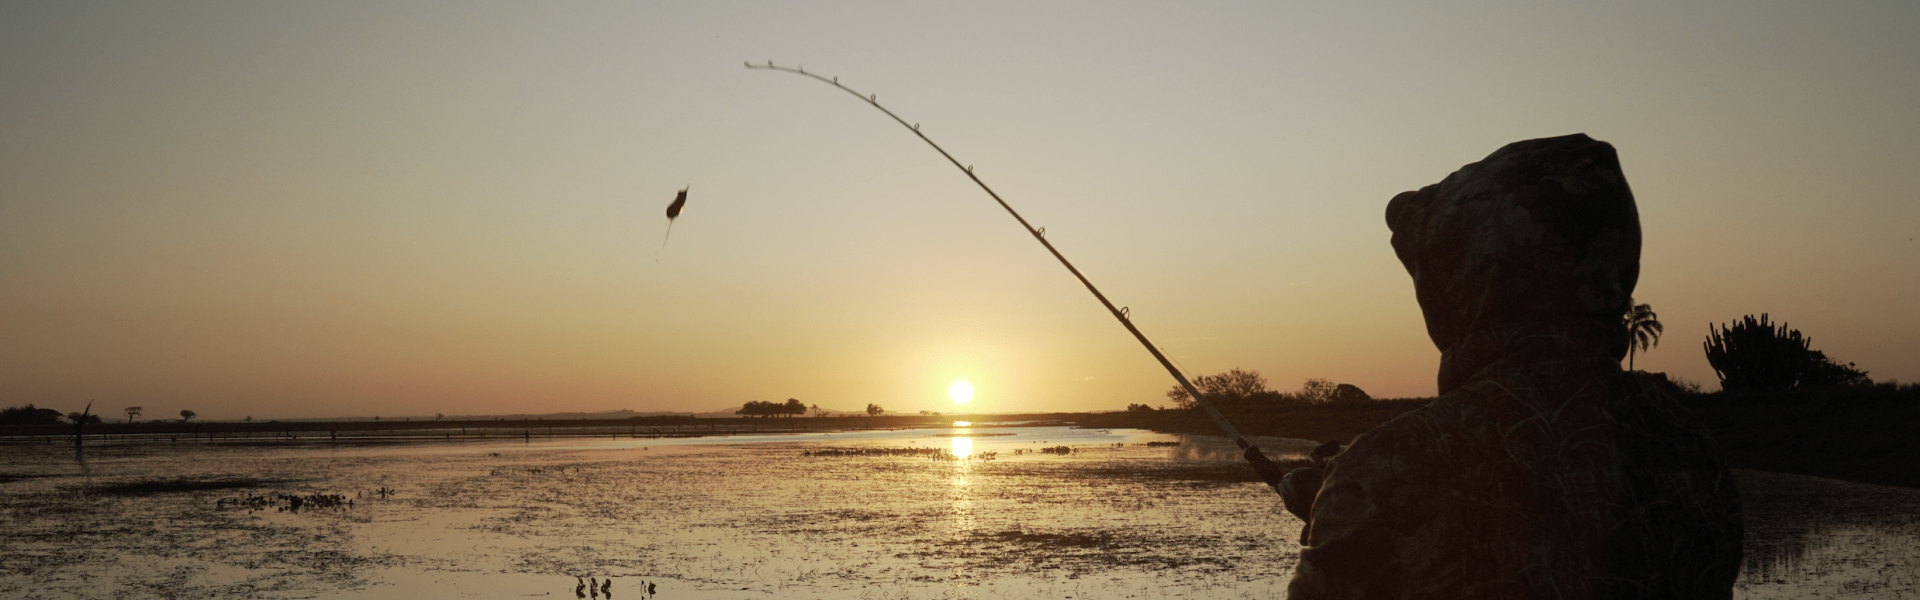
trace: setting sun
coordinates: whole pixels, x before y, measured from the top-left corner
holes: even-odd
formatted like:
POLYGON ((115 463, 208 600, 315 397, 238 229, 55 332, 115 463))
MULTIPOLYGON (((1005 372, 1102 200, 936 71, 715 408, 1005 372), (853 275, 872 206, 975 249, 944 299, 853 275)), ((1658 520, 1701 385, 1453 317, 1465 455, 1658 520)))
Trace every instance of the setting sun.
POLYGON ((960 404, 964 404, 971 400, 974 394, 974 390, 970 383, 964 380, 956 380, 949 387, 948 394, 953 401, 960 404))

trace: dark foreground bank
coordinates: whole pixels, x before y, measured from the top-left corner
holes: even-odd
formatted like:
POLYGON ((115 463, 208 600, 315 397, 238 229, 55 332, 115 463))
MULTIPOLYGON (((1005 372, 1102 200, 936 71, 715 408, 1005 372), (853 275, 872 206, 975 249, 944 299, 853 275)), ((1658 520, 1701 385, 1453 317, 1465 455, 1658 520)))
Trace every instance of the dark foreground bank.
MULTIPOLYGON (((1855 386, 1761 394, 1680 394, 1682 403, 1692 409, 1724 447, 1734 468, 1798 474, 1920 489, 1920 385, 1887 383, 1868 386, 1855 386)), ((1307 405, 1223 406, 1223 411, 1243 434, 1345 442, 1393 418, 1427 404, 1432 397, 1307 405)), ((1155 410, 1084 415, 1074 420, 1083 426, 1112 428, 1129 427, 1168 433, 1218 434, 1217 427, 1196 410, 1155 410)))
POLYGON ((1763 394, 1704 394, 1687 397, 1684 401, 1704 422, 1726 450, 1733 467, 1799 474, 1920 489, 1920 384, 1882 384, 1763 394))

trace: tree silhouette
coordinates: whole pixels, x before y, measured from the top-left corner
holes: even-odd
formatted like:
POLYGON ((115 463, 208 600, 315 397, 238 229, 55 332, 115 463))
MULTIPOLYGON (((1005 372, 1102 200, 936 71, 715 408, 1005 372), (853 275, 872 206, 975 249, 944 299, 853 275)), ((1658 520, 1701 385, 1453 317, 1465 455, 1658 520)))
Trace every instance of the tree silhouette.
POLYGON ((1339 386, 1330 380, 1320 378, 1310 378, 1304 382, 1299 396, 1310 404, 1320 404, 1333 401, 1339 386))
MULTIPOLYGON (((1266 379, 1257 371, 1245 371, 1235 368, 1227 372, 1214 375, 1204 375, 1194 378, 1191 382, 1198 391, 1210 401, 1242 399, 1268 391, 1266 379)), ((1190 408, 1194 406, 1194 401, 1183 386, 1175 386, 1165 395, 1181 408, 1190 408)))
POLYGON ((137 418, 142 415, 143 408, 138 406, 130 406, 125 408, 123 412, 126 414, 129 423, 133 422, 137 418))
POLYGON ((1663 330, 1663 325, 1649 304, 1633 304, 1623 317, 1629 338, 1629 370, 1634 370, 1634 357, 1637 352, 1643 352, 1657 346, 1663 330))
POLYGON ((180 412, 181 419, 183 423, 189 421, 197 416, 196 411, 183 409, 180 412))
POLYGON ((885 409, 876 404, 869 403, 866 408, 866 413, 870 416, 877 416, 885 412, 885 409))

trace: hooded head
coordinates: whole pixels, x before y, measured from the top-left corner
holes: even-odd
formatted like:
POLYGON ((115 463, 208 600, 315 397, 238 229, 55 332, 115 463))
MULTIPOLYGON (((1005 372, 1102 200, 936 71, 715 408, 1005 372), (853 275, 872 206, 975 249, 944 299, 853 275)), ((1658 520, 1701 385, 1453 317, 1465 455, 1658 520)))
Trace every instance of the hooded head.
POLYGON ((1443 354, 1439 392, 1449 392, 1489 365, 1504 358, 1591 359, 1616 365, 1626 352, 1627 337, 1621 321, 1637 279, 1641 238, 1635 203, 1612 147, 1581 134, 1515 142, 1421 190, 1399 194, 1389 204, 1386 215, 1396 253, 1413 279, 1430 337, 1443 354))

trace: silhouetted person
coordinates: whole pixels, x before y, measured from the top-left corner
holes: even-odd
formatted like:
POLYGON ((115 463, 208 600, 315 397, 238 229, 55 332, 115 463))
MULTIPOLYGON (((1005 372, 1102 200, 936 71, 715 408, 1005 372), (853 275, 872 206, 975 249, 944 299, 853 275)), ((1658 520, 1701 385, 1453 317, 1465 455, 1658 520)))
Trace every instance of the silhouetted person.
POLYGON ((1299 564, 1290 585, 1289 598, 1728 598, 1740 563, 1742 526, 1734 482, 1717 447, 1690 413, 1645 379, 1620 370, 1628 338, 1622 319, 1638 276, 1640 240, 1637 210, 1612 147, 1582 135, 1516 142, 1424 189, 1395 196, 1386 210, 1394 249, 1411 276, 1431 339, 1442 352, 1437 400, 1358 437, 1319 469, 1291 472, 1281 488, 1288 507, 1307 521, 1299 564))

